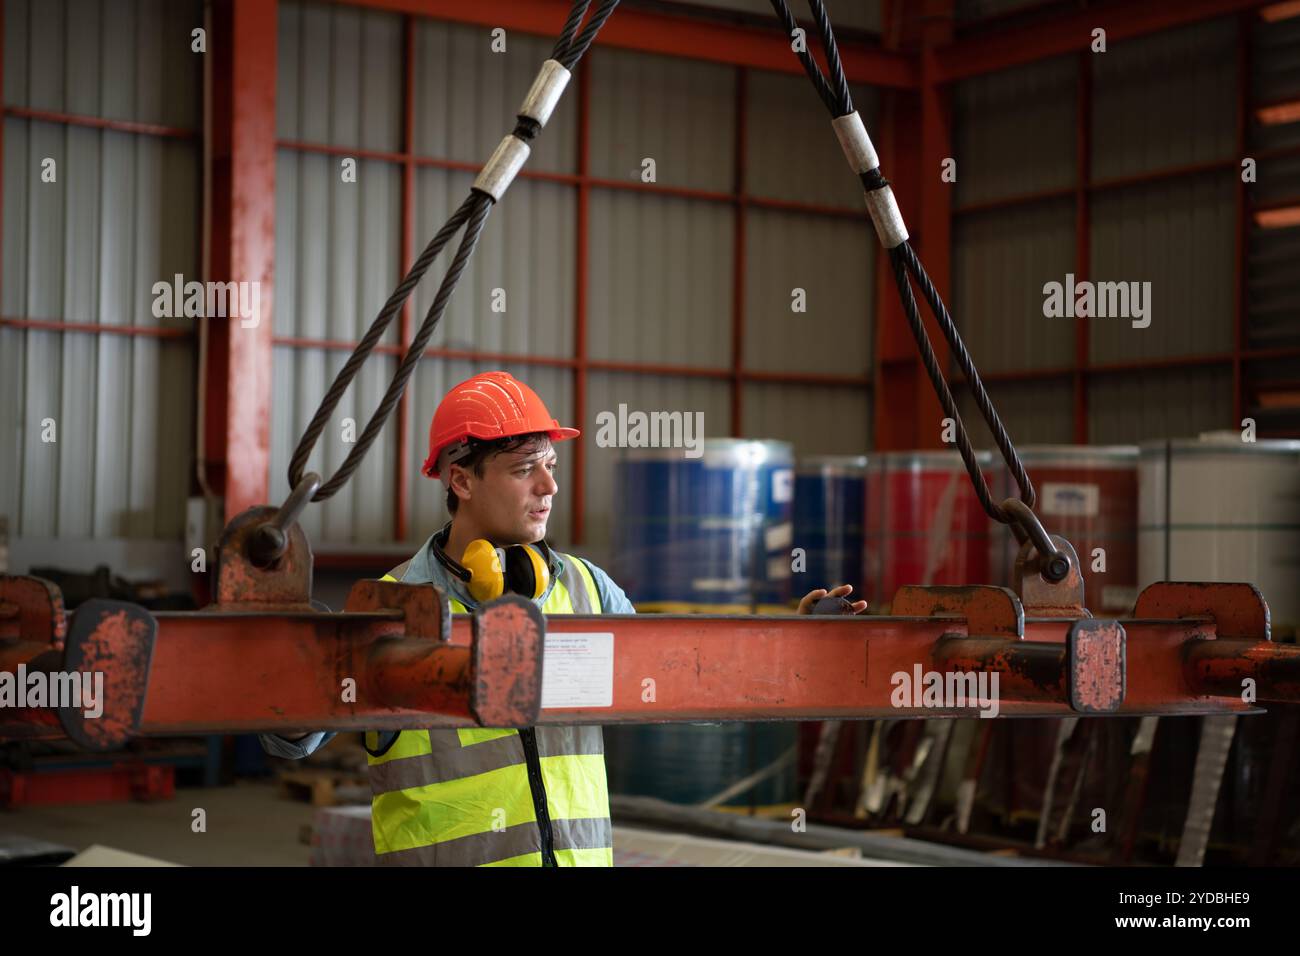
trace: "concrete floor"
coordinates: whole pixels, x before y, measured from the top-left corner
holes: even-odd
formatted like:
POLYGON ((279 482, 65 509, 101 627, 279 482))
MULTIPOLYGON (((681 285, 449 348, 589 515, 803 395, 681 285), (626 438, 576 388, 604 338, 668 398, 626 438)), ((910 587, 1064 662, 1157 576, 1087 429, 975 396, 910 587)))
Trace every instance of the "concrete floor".
POLYGON ((230 866, 308 866, 311 847, 298 841, 301 827, 312 822, 314 811, 310 804, 281 797, 271 781, 242 781, 230 787, 177 789, 174 800, 155 803, 132 802, 85 805, 25 807, 14 810, 0 810, 0 832, 35 837, 70 846, 80 852, 95 843, 183 865, 230 866), (191 828, 194 808, 206 810, 206 832, 194 833, 191 828))

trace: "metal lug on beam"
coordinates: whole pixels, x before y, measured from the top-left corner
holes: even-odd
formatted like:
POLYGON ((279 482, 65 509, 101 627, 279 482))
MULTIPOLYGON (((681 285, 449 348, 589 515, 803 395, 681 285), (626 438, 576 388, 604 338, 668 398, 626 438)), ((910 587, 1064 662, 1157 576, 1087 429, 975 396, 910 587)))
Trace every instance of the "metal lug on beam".
POLYGON ((953 616, 965 618, 969 636, 994 637, 1022 640, 1024 636, 1024 608, 1019 598, 1008 588, 981 585, 969 586, 908 586, 899 588, 891 607, 891 614, 899 616, 953 616))
POLYGON ((1076 551, 1065 538, 1052 534, 1051 541, 1069 558, 1070 568, 1064 579, 1053 583, 1041 573, 1041 558, 1032 541, 1022 542, 1015 564, 1014 580, 1018 583, 1017 590, 1026 612, 1035 617, 1054 617, 1087 618, 1092 616, 1085 606, 1084 581, 1076 551))
POLYGON ((471 652, 466 646, 451 644, 451 608, 447 597, 440 589, 428 584, 418 585, 376 580, 362 580, 355 583, 345 603, 345 612, 398 611, 402 618, 394 622, 392 636, 377 639, 366 654, 364 671, 367 693, 387 706, 455 716, 463 714, 471 676, 471 652))
POLYGON ((1215 621, 1217 638, 1255 641, 1271 641, 1270 611, 1262 594, 1255 585, 1247 583, 1210 583, 1158 582, 1148 586, 1139 594, 1132 617, 1139 619, 1178 619, 1190 617, 1209 617, 1215 621))
POLYGON ((418 585, 369 579, 355 582, 343 607, 346 612, 362 612, 386 610, 400 611, 403 616, 402 633, 406 636, 446 642, 450 641, 452 632, 450 604, 442 590, 428 584, 418 585))
MULTIPOLYGON (((6 672, 18 679, 20 665, 31 671, 51 671, 60 667, 66 642, 67 617, 60 589, 53 582, 30 576, 0 575, 0 672, 6 672)), ((50 708, 19 708, 15 706, 0 709, 0 740, 58 739, 63 736, 57 714, 50 708)))
POLYGON ((0 668, 6 667, 5 660, 23 644, 38 645, 37 651, 62 650, 67 632, 67 617, 61 592, 57 585, 44 579, 30 576, 0 575, 0 668))
POLYGON ((296 521, 283 530, 285 548, 280 557, 267 567, 259 567, 252 556, 263 526, 275 521, 281 510, 268 506, 256 506, 238 515, 227 525, 217 545, 217 579, 214 604, 209 610, 247 610, 260 609, 290 611, 310 610, 313 558, 311 547, 300 525, 296 521))

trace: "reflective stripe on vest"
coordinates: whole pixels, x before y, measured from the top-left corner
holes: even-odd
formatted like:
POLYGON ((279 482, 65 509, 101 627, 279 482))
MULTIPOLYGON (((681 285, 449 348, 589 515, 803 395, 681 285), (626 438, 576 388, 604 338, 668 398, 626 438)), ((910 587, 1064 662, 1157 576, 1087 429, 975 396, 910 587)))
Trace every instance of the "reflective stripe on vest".
MULTIPOLYGON (((380 864, 427 866, 542 866, 542 836, 530 787, 523 741, 516 729, 467 728, 451 729, 434 728, 426 731, 402 731, 385 754, 368 757, 373 796, 372 823, 377 860, 380 864)), ((538 754, 556 861, 559 866, 613 866, 612 837, 601 727, 535 727, 538 754)), ((576 557, 561 555, 565 568, 541 608, 545 614, 600 613, 599 593, 590 570, 576 557)), ((399 581, 409 565, 401 565, 383 578, 399 581)), ((449 601, 453 613, 468 613, 468 607, 454 598, 449 601)), ((371 752, 379 749, 378 735, 370 731, 366 743, 371 752)))

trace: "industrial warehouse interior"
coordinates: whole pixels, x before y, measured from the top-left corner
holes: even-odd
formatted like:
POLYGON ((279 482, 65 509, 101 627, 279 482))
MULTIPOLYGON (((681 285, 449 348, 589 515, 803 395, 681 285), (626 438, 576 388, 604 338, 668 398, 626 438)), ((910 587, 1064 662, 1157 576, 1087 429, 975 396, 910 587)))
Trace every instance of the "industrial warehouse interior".
MULTIPOLYGON (((979 892, 1043 892, 1085 871, 1109 880, 1088 919, 1200 918, 1243 929, 1269 911, 1226 874, 1300 865, 1300 645, 1300 3, 1245 0, 1 0, 0 22, 0 867, 47 875, 66 867, 309 867, 358 888, 361 866, 658 868, 665 887, 707 868, 877 869, 818 879, 875 893, 878 874, 986 868, 979 892)), ((105 925, 106 914, 73 887, 51 925, 105 925)))

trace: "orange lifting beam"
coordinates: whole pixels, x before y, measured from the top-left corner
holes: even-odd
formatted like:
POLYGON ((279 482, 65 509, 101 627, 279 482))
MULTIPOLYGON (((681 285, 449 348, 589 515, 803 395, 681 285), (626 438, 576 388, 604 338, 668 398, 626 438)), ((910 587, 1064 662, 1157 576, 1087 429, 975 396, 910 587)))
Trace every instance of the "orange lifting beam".
POLYGON ((1141 594, 1132 619, 1095 620, 1084 607, 1077 557, 1065 539, 1052 540, 1070 558, 1072 572, 1055 585, 1038 573, 1033 545, 1024 544, 1018 565, 1020 595, 999 587, 903 587, 894 598, 891 616, 542 615, 533 603, 510 594, 468 615, 451 615, 446 597, 434 587, 367 580, 356 583, 343 613, 317 612, 310 603, 312 551, 299 526, 290 525, 282 557, 263 569, 247 557, 251 539, 276 509, 255 507, 232 522, 219 545, 216 602, 200 612, 151 612, 124 602, 91 600, 68 617, 56 587, 33 577, 0 576, 0 690, 23 674, 104 674, 103 712, 91 717, 83 706, 0 707, 0 739, 69 737, 88 749, 113 750, 132 737, 250 732, 360 731, 427 727, 931 717, 1250 713, 1258 702, 1300 701, 1300 646, 1271 643, 1267 604, 1251 584, 1153 584, 1141 594), (581 693, 544 699, 544 683, 571 682, 576 665, 581 693), (966 697, 924 696, 919 685, 937 676, 938 688, 965 689, 966 697), (548 649, 556 675, 543 681, 548 649))

